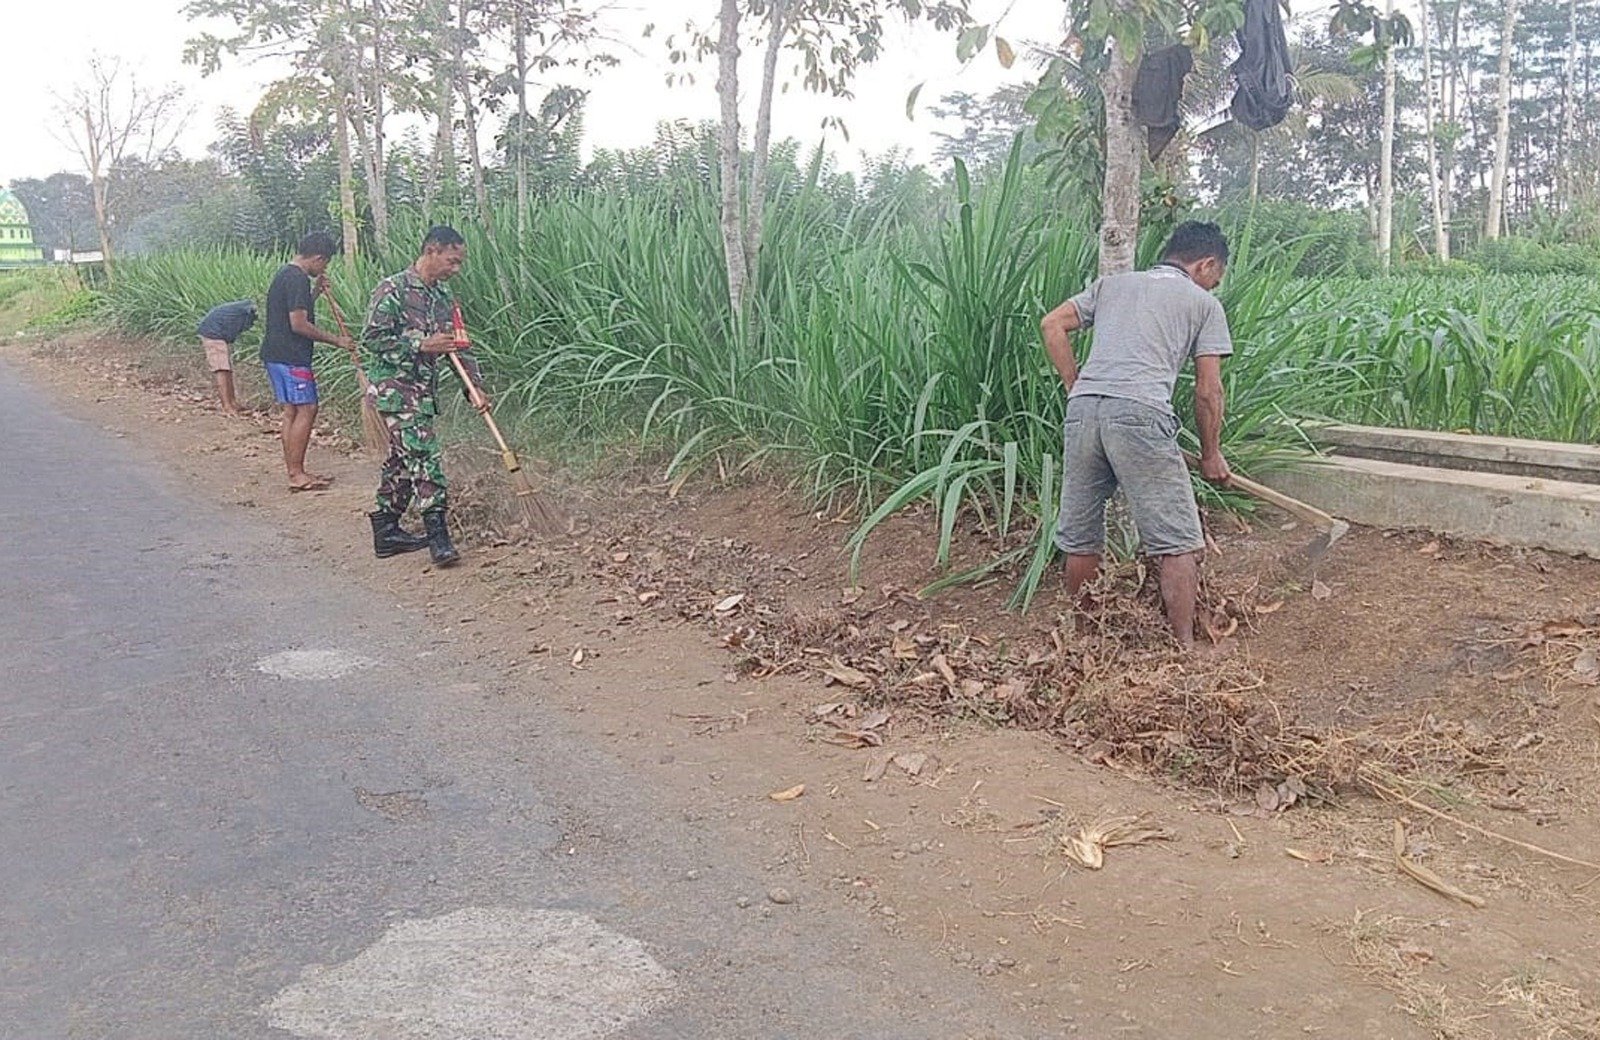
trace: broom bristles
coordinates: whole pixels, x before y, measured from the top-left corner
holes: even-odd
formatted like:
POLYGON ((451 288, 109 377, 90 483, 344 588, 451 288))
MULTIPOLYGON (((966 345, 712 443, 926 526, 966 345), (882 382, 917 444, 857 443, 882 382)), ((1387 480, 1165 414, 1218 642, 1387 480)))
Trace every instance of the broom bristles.
POLYGON ((370 397, 363 395, 361 413, 363 440, 366 450, 376 453, 387 453, 389 449, 389 432, 370 397))
POLYGON ((569 524, 557 506, 534 488, 528 477, 520 467, 510 471, 515 493, 524 522, 531 532, 546 535, 564 534, 569 530, 569 524))

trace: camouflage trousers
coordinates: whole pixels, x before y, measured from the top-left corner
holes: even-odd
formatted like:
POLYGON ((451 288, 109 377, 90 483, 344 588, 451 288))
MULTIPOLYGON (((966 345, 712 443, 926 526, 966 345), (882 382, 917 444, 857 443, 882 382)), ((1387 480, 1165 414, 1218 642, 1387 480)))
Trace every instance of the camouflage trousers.
POLYGON ((382 468, 376 498, 377 512, 399 516, 404 514, 408 506, 414 504, 420 514, 447 507, 447 484, 442 464, 441 449, 434 426, 435 418, 430 407, 397 412, 381 412, 389 437, 389 454, 382 468))

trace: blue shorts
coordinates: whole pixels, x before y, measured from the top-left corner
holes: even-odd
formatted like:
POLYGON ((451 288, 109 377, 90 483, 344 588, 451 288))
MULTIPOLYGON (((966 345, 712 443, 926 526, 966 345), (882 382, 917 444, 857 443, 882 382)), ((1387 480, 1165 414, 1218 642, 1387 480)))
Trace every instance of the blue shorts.
POLYGON ((276 399, 280 404, 297 405, 312 405, 318 403, 318 389, 313 371, 310 367, 265 361, 265 368, 276 399))

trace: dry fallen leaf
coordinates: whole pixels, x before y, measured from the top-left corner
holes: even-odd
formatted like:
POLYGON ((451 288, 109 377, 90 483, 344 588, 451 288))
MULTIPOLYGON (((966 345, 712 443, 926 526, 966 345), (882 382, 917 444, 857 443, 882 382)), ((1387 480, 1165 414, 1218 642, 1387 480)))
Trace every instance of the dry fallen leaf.
POLYGON ((830 680, 852 688, 865 688, 871 685, 870 679, 865 673, 836 660, 823 671, 824 676, 830 680))
POLYGON ((571 663, 573 667, 578 667, 582 665, 586 656, 585 652, 581 647, 575 650, 571 658, 571 663))
POLYGON ((623 551, 613 553, 612 558, 613 562, 619 564, 628 562, 631 557, 631 553, 623 551))
POLYGON ((657 600, 661 597, 661 593, 657 591, 648 591, 638 595, 638 602, 642 605, 649 605, 657 600))
POLYGON ((890 713, 882 709, 875 709, 860 720, 857 724, 857 728, 863 730, 872 730, 882 726, 890 720, 890 713))
POLYGON ((944 654, 938 654, 933 657, 930 663, 948 685, 953 687, 956 682, 956 677, 953 669, 944 654))
POLYGON ((714 611, 719 614, 724 614, 729 613, 738 608, 745 598, 744 592, 726 597, 715 605, 714 611))
POLYGON ((869 759, 862 776, 863 781, 869 783, 878 781, 883 777, 888 767, 895 756, 891 751, 877 751, 869 759))
POLYGON ((1256 614, 1265 616, 1273 614, 1279 611, 1285 605, 1285 601, 1280 599, 1269 603, 1260 605, 1256 609, 1256 614))
POLYGON ((1172 831, 1164 828, 1150 828, 1142 825, 1142 816, 1123 816, 1098 820, 1081 828, 1075 834, 1059 836, 1060 842, 1069 857, 1087 868, 1097 870, 1102 868, 1105 850, 1113 847, 1142 844, 1157 840, 1171 840, 1174 836, 1172 831))
POLYGON ((867 747, 880 747, 883 743, 883 737, 875 731, 855 729, 845 729, 841 728, 827 732, 821 738, 824 742, 852 749, 867 747))
POLYGON ((1225 616, 1221 624, 1214 624, 1209 618, 1204 622, 1207 634, 1213 644, 1219 644, 1224 640, 1230 637, 1238 630, 1239 624, 1238 619, 1231 616, 1225 616))
POLYGON ((768 796, 770 800, 777 802, 785 802, 794 800, 802 796, 806 789, 806 785, 802 783, 787 789, 770 793, 768 796))
POLYGON ((1320 850, 1306 851, 1287 846, 1284 851, 1290 857, 1304 862, 1316 864, 1328 864, 1332 858, 1330 853, 1320 850))
POLYGON ((1442 544, 1437 540, 1431 540, 1418 550, 1419 554, 1428 555, 1437 555, 1442 549, 1442 544))
POLYGON ((1443 895, 1459 900, 1477 908, 1484 908, 1488 901, 1482 897, 1468 893, 1444 879, 1432 870, 1417 863, 1407 855, 1408 845, 1404 824, 1399 820, 1395 820, 1394 826, 1393 861, 1406 874, 1425 886, 1443 895))
POLYGON ((1333 591, 1330 586, 1318 579, 1313 582, 1312 591, 1312 597, 1317 600, 1328 600, 1332 595, 1333 591))

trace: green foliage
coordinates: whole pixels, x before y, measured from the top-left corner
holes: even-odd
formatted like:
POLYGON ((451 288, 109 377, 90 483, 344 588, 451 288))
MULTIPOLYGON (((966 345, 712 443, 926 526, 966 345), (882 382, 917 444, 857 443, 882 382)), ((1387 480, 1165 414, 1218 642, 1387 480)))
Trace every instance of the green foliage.
POLYGON ((1600 260, 1592 247, 1569 243, 1542 243, 1519 236, 1479 242, 1467 257, 1478 269, 1503 274, 1538 275, 1600 275, 1600 260))
POLYGON ((1247 233, 1257 241, 1276 243, 1299 252, 1294 274, 1303 277, 1346 274, 1370 275, 1376 272, 1377 264, 1364 216, 1358 212, 1346 210, 1329 210, 1290 201, 1261 201, 1252 206, 1242 202, 1225 208, 1220 218, 1237 235, 1247 233))
POLYGON ((79 289, 64 296, 50 309, 30 319, 24 327, 27 332, 52 332, 81 326, 95 321, 104 316, 104 300, 100 294, 91 290, 79 289))
MULTIPOLYGON (((867 518, 851 544, 869 552, 871 528, 899 509, 921 504, 935 516, 938 561, 953 564, 964 532, 982 528, 999 541, 992 565, 1022 572, 1017 602, 1024 605, 1048 563, 1059 468, 1062 388, 1039 343, 1038 317, 1094 277, 1097 236, 1080 214, 1059 212, 1043 179, 1017 155, 980 182, 958 165, 951 188, 930 200, 928 185, 888 174, 858 189, 830 175, 819 157, 805 173, 786 163, 774 184, 762 277, 749 326, 731 321, 722 274, 715 185, 698 167, 693 145, 649 158, 671 174, 634 177, 625 162, 612 167, 605 188, 532 202, 526 238, 491 249, 477 221, 460 222, 469 239, 469 265, 456 284, 502 413, 540 431, 550 446, 613 444, 625 433, 676 477, 711 462, 728 473, 757 467, 788 476, 817 501, 867 518)), ((1600 361, 1600 309, 1587 279, 1295 278, 1324 240, 1300 210, 1273 226, 1259 213, 1234 231, 1235 259, 1221 290, 1239 352, 1224 368, 1229 404, 1225 449, 1240 472, 1259 472, 1298 447, 1292 419, 1328 418, 1591 441, 1600 361)), ((261 294, 277 262, 235 252, 183 253, 129 261, 109 299, 117 323, 128 331, 187 339, 204 310, 219 301, 261 294)), ((344 311, 355 321, 376 278, 411 258, 392 255, 332 276, 344 311)), ((400 212, 395 241, 418 241, 424 218, 400 212)), ((1175 403, 1192 430, 1192 382, 1184 377, 1175 403)), ((333 358, 330 394, 349 376, 343 359, 333 358)), ((515 213, 500 212, 498 227, 515 227, 515 213)), ((1160 244, 1151 237, 1140 248, 1148 259, 1160 244)))
POLYGON ((60 328, 75 311, 80 313, 91 306, 79 298, 93 298, 84 292, 74 271, 66 268, 42 267, 0 272, 0 339, 25 330, 60 328))
POLYGON ((1472 278, 1402 277, 1374 280, 1321 280, 1302 312, 1294 362, 1323 389, 1318 413, 1338 420, 1591 443, 1600 438, 1600 299, 1589 276, 1484 275, 1472 278))

